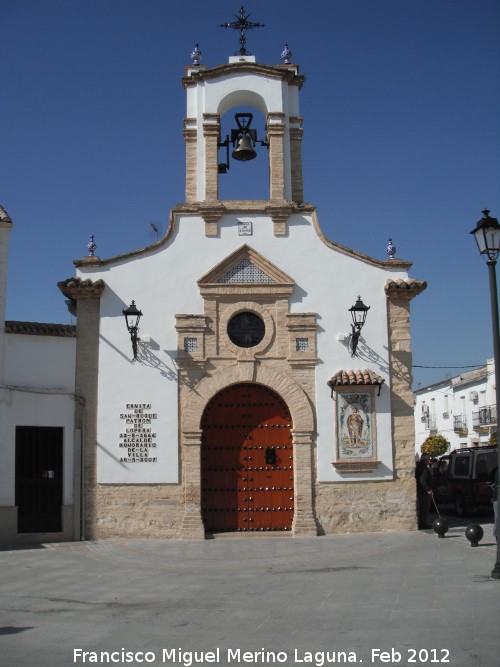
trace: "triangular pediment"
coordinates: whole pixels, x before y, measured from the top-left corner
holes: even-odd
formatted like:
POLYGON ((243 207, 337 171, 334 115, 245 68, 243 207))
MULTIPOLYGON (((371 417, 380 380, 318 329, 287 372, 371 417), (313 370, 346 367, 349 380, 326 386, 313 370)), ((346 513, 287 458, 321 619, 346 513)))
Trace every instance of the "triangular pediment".
POLYGON ((200 286, 213 285, 255 285, 294 286, 294 280, 266 258, 249 246, 245 244, 227 257, 197 281, 200 286))

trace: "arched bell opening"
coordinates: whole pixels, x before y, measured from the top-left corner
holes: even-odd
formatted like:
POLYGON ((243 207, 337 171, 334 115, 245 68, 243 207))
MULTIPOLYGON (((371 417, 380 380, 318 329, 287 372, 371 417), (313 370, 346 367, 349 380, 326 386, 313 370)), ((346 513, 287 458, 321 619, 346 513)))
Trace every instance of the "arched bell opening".
POLYGON ((269 152, 267 144, 266 119, 263 113, 254 107, 244 106, 236 106, 227 111, 221 118, 218 158, 219 200, 268 200, 270 191, 269 178, 269 152))
POLYGON ((201 454, 201 511, 206 532, 248 532, 291 531, 294 515, 294 486, 292 422, 290 412, 284 400, 273 390, 263 385, 249 382, 235 384, 221 390, 211 399, 204 410, 201 422, 202 431, 201 454))

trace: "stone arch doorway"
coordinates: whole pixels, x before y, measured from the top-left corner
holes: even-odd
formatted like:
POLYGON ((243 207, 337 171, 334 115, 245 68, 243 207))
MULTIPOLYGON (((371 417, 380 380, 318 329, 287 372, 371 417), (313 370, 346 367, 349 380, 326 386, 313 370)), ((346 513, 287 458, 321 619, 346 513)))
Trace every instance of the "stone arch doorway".
POLYGON ((201 510, 206 532, 265 531, 291 531, 294 514, 294 452, 291 415, 287 405, 275 391, 260 384, 246 382, 234 384, 219 391, 209 402, 204 410, 201 422, 201 510))

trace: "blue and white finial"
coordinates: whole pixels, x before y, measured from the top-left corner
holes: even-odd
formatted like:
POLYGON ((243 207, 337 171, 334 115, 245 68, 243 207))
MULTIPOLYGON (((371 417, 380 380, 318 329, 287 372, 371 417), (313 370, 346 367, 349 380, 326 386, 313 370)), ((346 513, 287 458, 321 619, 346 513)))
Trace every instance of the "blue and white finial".
POLYGON ((284 64, 290 64, 293 53, 289 50, 288 45, 289 44, 285 44, 281 55, 282 60, 283 58, 284 64))
POLYGON ((192 61, 194 66, 199 66, 201 63, 202 53, 199 48, 199 44, 196 44, 191 54, 192 61))
POLYGON ((89 252, 89 256, 94 257, 97 246, 94 240, 94 236, 93 233, 90 237, 90 240, 88 244, 87 243, 87 248, 89 252))
POLYGON ((396 247, 393 245, 391 237, 388 241, 388 245, 386 251, 389 256, 389 259, 393 260, 395 258, 396 252, 396 247))

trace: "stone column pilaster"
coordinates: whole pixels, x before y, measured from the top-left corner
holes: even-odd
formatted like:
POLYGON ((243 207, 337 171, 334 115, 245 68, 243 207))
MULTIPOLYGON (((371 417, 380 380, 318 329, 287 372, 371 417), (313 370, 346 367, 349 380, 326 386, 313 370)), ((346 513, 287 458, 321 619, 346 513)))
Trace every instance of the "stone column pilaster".
POLYGON ((406 280, 388 280, 385 286, 388 308, 389 357, 391 384, 391 400, 392 428, 394 448, 394 474, 396 479, 413 479, 415 462, 414 453, 415 442, 413 394, 412 389, 412 363, 410 321, 410 300, 424 291, 427 285, 422 281, 408 279, 406 280))
POLYGON ((204 120, 203 125, 203 133, 205 141, 205 192, 204 201, 218 201, 218 145, 220 137, 220 118, 219 114, 209 114, 207 113, 203 115, 204 120))
POLYGON ((317 535, 317 528, 314 514, 313 501, 313 440, 314 434, 310 431, 299 431, 293 430, 295 485, 295 509, 292 530, 294 536, 317 535))
POLYGON ((186 168, 185 196, 187 203, 195 202, 197 198, 197 136, 196 119, 186 118, 184 121, 184 136, 185 146, 186 168))
POLYGON ((269 143, 270 201, 284 201, 285 197, 284 164, 284 140, 285 126, 281 118, 283 114, 272 113, 274 114, 268 114, 267 125, 267 135, 269 143))
POLYGON ((302 155, 301 146, 303 131, 302 126, 302 117, 290 118, 290 143, 291 165, 291 177, 292 201, 299 203, 304 201, 303 186, 302 155), (298 125, 292 128, 292 123, 298 125))
POLYGON ((217 237, 219 232, 219 223, 220 219, 224 213, 224 206, 218 202, 204 202, 199 208, 202 217, 205 223, 205 235, 208 237, 217 237))
POLYGON ((266 207, 266 211, 272 219, 274 236, 283 237, 287 235, 288 231, 287 222, 289 217, 292 212, 292 208, 288 203, 284 202, 276 203, 271 203, 266 207))
MULTIPOLYGON (((81 470, 82 489, 75 488, 75 500, 81 495, 81 514, 83 522, 81 533, 82 539, 93 539, 96 519, 97 455, 97 427, 98 393, 100 303, 100 298, 105 286, 103 281, 99 279, 94 282, 88 279, 73 278, 57 284, 64 294, 77 304, 77 319, 76 330, 77 334, 75 384, 75 393, 81 405, 75 416, 75 430, 82 429, 82 445, 81 470)), ((92 262, 99 262, 99 258, 92 258, 92 262)), ((79 465, 81 461, 75 461, 75 466, 79 465)), ((75 480, 81 477, 76 474, 75 480)))
POLYGON ((201 514, 201 444, 202 430, 182 431, 182 461, 184 489, 184 514, 182 522, 180 537, 183 539, 205 539, 205 532, 201 514))

